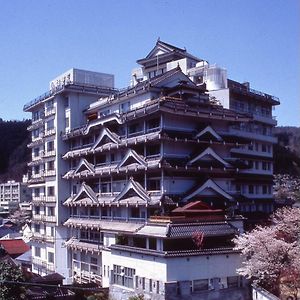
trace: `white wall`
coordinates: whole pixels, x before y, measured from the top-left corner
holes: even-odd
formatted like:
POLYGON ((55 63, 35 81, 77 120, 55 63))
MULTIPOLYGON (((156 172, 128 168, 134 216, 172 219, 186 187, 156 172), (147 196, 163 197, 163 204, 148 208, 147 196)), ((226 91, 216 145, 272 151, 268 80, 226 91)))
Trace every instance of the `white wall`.
POLYGON ((167 277, 167 281, 179 281, 199 279, 218 278, 230 276, 236 276, 236 270, 241 264, 241 258, 239 254, 220 254, 216 255, 206 255, 186 257, 174 258, 168 258, 167 277))

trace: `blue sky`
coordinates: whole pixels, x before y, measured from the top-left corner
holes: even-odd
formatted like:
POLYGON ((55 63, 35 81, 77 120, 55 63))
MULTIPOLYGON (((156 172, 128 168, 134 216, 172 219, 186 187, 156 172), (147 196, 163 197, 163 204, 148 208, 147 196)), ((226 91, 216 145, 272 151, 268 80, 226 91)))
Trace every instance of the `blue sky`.
POLYGON ((274 113, 277 117, 279 125, 300 126, 300 11, 300 1, 296 0, 199 0, 195 1, 169 0, 153 1, 75 0, 71 1, 63 0, 40 1, 36 0, 1 0, 0 5, 0 117, 7 120, 29 118, 22 110, 24 104, 48 90, 49 81, 70 68, 74 67, 115 74, 116 87, 126 87, 129 83, 131 69, 136 66, 136 60, 145 56, 153 47, 158 37, 162 40, 180 47, 186 47, 190 53, 226 68, 231 79, 250 82, 253 88, 279 97, 282 103, 274 113))

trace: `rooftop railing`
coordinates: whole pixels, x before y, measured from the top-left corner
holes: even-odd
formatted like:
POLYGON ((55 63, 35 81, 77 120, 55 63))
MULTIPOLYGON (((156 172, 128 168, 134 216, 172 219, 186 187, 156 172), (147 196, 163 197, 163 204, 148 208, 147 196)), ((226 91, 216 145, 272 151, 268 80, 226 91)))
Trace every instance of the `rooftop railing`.
POLYGON ((279 98, 275 96, 270 95, 254 89, 246 87, 247 86, 242 86, 238 84, 231 82, 229 84, 229 88, 230 88, 236 91, 240 92, 244 94, 248 94, 250 93, 257 96, 263 97, 267 99, 274 100, 272 101, 280 102, 279 98))
POLYGON ((41 95, 24 105, 23 110, 25 111, 38 104, 43 102, 46 99, 51 97, 67 88, 95 93, 101 93, 112 94, 118 92, 118 90, 117 89, 103 86, 99 86, 87 85, 74 82, 69 82, 68 84, 56 87, 55 89, 48 91, 41 95))

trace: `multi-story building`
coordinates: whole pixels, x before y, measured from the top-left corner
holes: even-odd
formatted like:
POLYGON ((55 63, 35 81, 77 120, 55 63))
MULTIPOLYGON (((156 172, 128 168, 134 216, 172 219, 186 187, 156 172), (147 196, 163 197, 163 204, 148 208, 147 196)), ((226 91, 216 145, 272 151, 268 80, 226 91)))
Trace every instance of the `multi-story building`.
POLYGON ((68 280, 69 274, 67 262, 67 251, 64 245, 67 235, 67 229, 61 225, 68 215, 68 211, 62 206, 62 202, 70 193, 69 184, 60 178, 70 167, 60 158, 67 150, 60 133, 80 125, 85 121, 81 111, 88 105, 96 101, 99 97, 112 93, 114 82, 113 75, 99 73, 75 69, 71 70, 50 81, 50 90, 24 106, 24 111, 32 113, 32 123, 28 128, 32 135, 32 140, 28 147, 32 149, 32 159, 29 165, 32 170, 28 184, 32 191, 32 255, 33 271, 44 275, 55 271, 60 273, 68 280))
MULTIPOLYGON (((214 293, 228 299, 243 296, 238 289, 244 282, 235 273, 241 259, 231 243, 232 236, 243 229, 242 219, 234 213, 254 211, 272 212, 272 144, 276 141, 272 136, 272 128, 275 124, 269 109, 279 101, 271 96, 251 90, 248 85, 234 82, 227 79, 226 71, 190 54, 185 50, 159 41, 145 58, 137 61, 142 67, 133 71, 132 83, 129 88, 101 97, 96 101, 86 101, 66 115, 63 105, 60 112, 67 119, 75 118, 77 123, 61 122, 59 130, 62 134, 56 137, 56 167, 62 177, 55 177, 55 186, 60 187, 55 212, 57 231, 60 235, 69 254, 60 270, 58 264, 55 270, 59 272, 69 265, 73 280, 81 282, 97 282, 103 286, 109 286, 114 296, 119 299, 127 299, 129 295, 140 292, 153 299, 180 298, 183 294, 192 299, 214 293)), ((69 99, 69 107, 73 99, 69 99)))
POLYGON ((24 203, 29 203, 31 199, 31 195, 30 191, 25 183, 21 182, 16 182, 12 180, 10 180, 5 183, 1 183, 0 186, 0 206, 1 210, 0 213, 3 214, 8 214, 18 209, 21 204, 24 203))

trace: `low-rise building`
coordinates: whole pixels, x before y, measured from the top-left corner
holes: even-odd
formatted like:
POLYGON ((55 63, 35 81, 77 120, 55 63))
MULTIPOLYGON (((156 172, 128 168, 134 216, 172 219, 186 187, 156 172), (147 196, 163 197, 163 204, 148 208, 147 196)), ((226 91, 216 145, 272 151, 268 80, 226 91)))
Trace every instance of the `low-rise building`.
POLYGON ((13 212, 18 209, 19 209, 19 205, 22 203, 26 203, 25 206, 29 204, 31 200, 31 192, 28 188, 25 182, 16 182, 13 180, 9 181, 5 182, 7 183, 1 183, 0 186, 0 214, 4 214, 6 215, 13 212))

